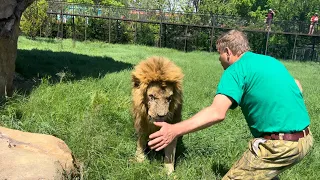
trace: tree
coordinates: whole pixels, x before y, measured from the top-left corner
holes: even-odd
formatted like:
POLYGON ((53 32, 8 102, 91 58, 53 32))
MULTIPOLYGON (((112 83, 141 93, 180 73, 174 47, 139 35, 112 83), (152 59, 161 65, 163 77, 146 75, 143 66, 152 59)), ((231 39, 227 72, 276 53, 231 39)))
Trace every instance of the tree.
POLYGON ((233 4, 232 0, 202 0, 198 8, 199 10, 199 12, 206 13, 212 12, 214 14, 221 14, 230 15, 235 14, 234 2, 233 4))
POLYGON ((15 62, 17 54, 17 42, 19 34, 19 27, 22 13, 34 0, 7 0, 1 2, 0 7, 0 96, 12 95, 13 86, 13 79, 15 68, 15 62))
POLYGON ((41 32, 41 28, 46 21, 45 21, 47 17, 48 2, 45 0, 37 0, 36 2, 29 6, 23 14, 21 22, 21 29, 24 34, 32 38, 35 38, 39 33, 40 30, 41 32))
POLYGON ((88 4, 103 5, 112 6, 116 6, 120 7, 124 6, 129 2, 126 0, 67 0, 67 2, 71 3, 88 4))
POLYGON ((195 8, 195 12, 198 12, 199 7, 200 3, 200 0, 193 0, 193 5, 195 8))

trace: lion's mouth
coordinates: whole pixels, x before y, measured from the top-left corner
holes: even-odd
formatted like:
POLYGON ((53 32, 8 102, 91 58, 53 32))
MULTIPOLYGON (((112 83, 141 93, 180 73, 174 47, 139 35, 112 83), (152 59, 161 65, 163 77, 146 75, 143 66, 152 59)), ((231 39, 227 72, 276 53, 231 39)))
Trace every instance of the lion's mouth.
POLYGON ((165 118, 156 118, 155 121, 158 122, 164 122, 165 120, 165 118))
POLYGON ((166 121, 166 117, 158 117, 152 118, 154 117, 149 116, 149 120, 152 122, 165 122, 166 121))

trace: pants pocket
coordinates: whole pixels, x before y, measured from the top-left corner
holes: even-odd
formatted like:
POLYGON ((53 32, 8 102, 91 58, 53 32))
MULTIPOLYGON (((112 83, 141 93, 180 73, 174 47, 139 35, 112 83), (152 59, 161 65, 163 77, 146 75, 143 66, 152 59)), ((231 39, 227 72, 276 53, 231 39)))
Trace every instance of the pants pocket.
POLYGON ((267 140, 263 138, 256 138, 252 140, 251 144, 251 148, 255 155, 259 157, 260 155, 261 157, 261 152, 259 146, 261 144, 266 142, 267 140))

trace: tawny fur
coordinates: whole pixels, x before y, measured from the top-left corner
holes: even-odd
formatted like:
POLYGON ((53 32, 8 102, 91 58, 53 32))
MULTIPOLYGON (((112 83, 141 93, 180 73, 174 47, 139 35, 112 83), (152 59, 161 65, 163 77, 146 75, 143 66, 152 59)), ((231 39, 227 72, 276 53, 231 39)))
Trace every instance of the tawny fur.
MULTIPOLYGON (((148 110, 148 101, 150 104, 150 98, 147 94, 148 90, 158 92, 163 93, 158 96, 166 97, 166 92, 171 92, 170 101, 166 101, 166 105, 162 106, 161 103, 156 103, 161 110, 166 110, 167 114, 165 121, 172 124, 181 121, 182 97, 182 86, 183 74, 180 68, 166 58, 160 57, 151 57, 139 63, 132 72, 132 89, 133 107, 134 125, 138 136, 137 145, 136 158, 139 163, 145 159, 143 151, 145 150, 149 135, 159 130, 149 118, 150 114, 147 113, 155 114, 160 112, 153 112, 158 110, 148 110)), ((164 163, 168 174, 172 173, 174 170, 174 163, 177 140, 176 139, 164 149, 165 153, 164 163)))
MULTIPOLYGON (((133 87, 132 91, 133 103, 133 112, 135 123, 135 128, 137 133, 153 133, 149 131, 155 127, 149 126, 147 114, 146 94, 148 86, 151 82, 166 83, 174 83, 174 92, 172 101, 170 107, 170 112, 175 115, 181 115, 182 95, 182 86, 183 74, 180 68, 172 62, 165 58, 161 57, 151 57, 141 62, 137 65, 132 73, 132 79, 133 87)), ((168 122, 173 123, 181 121, 181 117, 178 119, 169 119, 168 122)))

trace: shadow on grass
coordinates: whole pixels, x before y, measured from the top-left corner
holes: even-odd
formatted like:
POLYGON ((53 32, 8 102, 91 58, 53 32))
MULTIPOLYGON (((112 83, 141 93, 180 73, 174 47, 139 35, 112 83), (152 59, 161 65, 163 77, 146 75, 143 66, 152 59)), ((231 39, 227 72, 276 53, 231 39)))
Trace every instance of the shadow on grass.
POLYGON ((76 54, 68 52, 57 52, 42 50, 38 50, 35 49, 31 50, 18 50, 17 58, 16 63, 16 72, 20 74, 27 79, 37 79, 45 77, 50 77, 50 82, 54 83, 58 82, 62 80, 78 80, 91 77, 94 78, 104 77, 106 73, 118 72, 125 69, 129 69, 133 67, 132 64, 116 61, 110 57, 106 57, 90 56, 80 54, 76 54))
POLYGON ((117 72, 126 69, 130 68, 134 65, 117 61, 116 61, 110 57, 104 57, 90 56, 78 54, 67 52, 56 52, 40 50, 18 50, 18 54, 16 64, 16 71, 22 75, 27 78, 40 77, 46 77, 50 76, 54 79, 61 79, 56 73, 63 73, 69 74, 69 78, 73 80, 77 80, 89 77, 97 78, 103 76, 108 73, 117 72))
POLYGON ((229 168, 219 163, 215 163, 213 164, 212 164, 211 168, 214 174, 219 174, 222 178, 229 170, 229 168))
POLYGON ((179 137, 177 143, 176 155, 176 159, 179 158, 185 158, 186 147, 185 146, 182 140, 182 137, 179 137))

